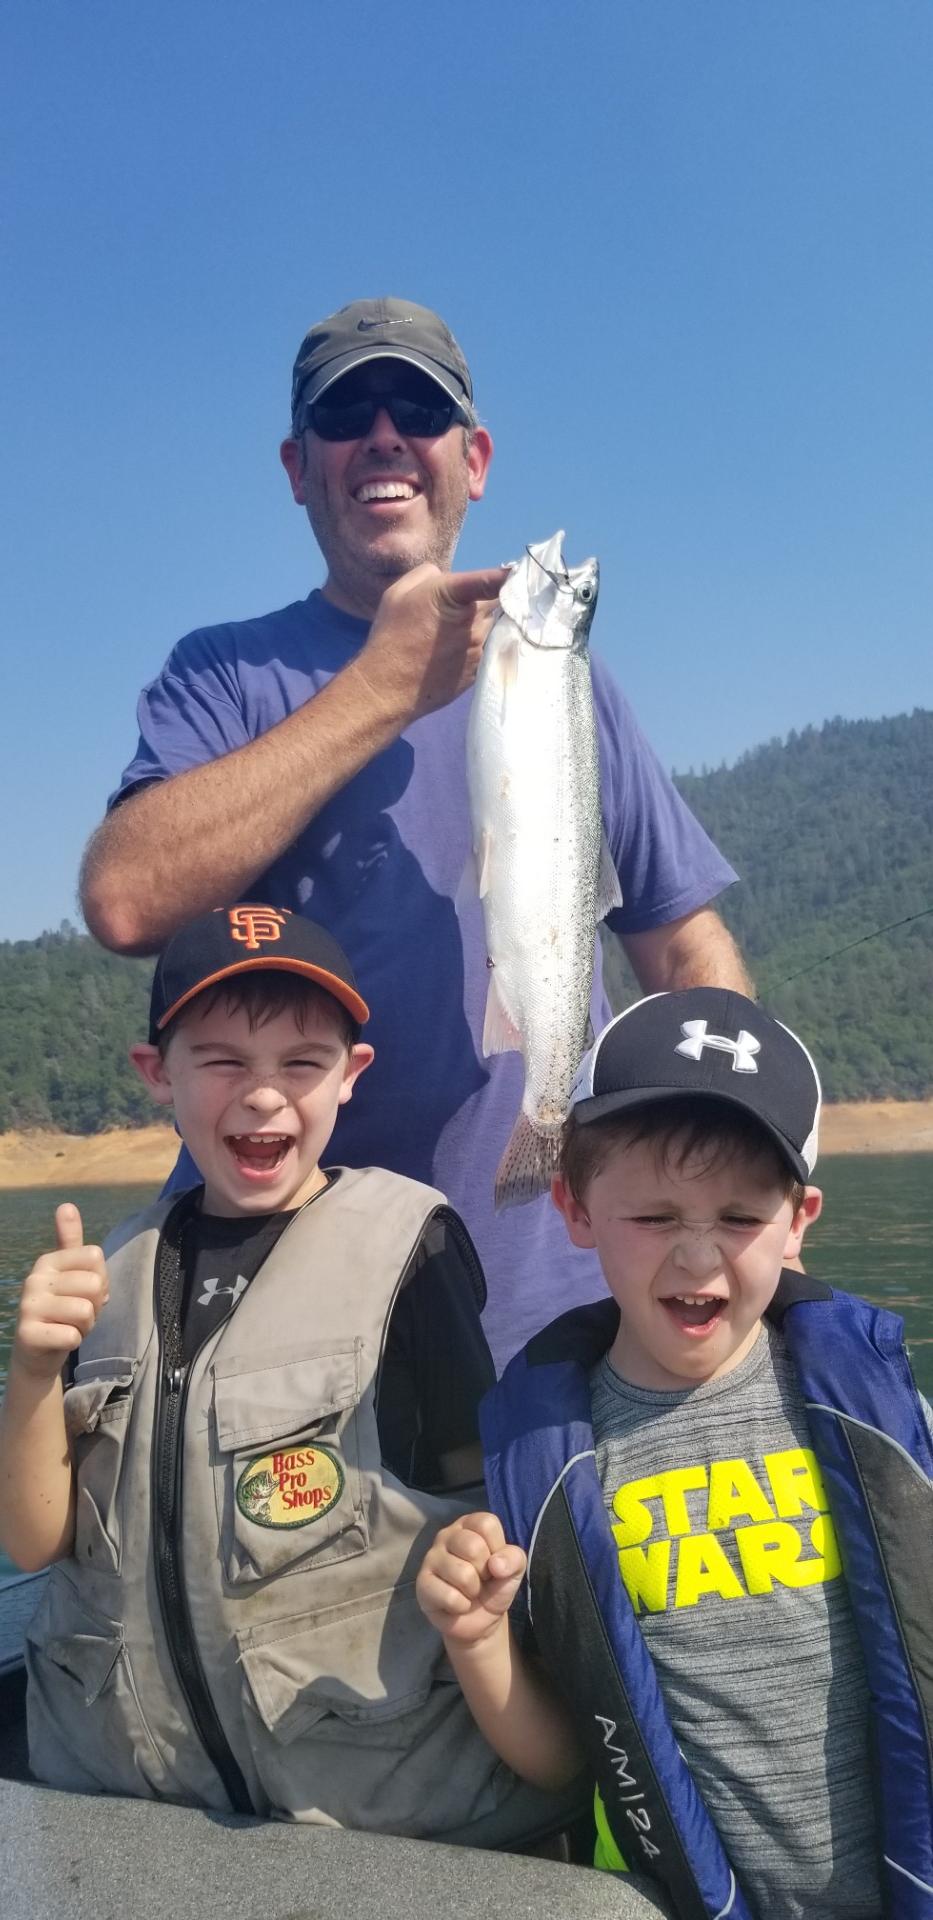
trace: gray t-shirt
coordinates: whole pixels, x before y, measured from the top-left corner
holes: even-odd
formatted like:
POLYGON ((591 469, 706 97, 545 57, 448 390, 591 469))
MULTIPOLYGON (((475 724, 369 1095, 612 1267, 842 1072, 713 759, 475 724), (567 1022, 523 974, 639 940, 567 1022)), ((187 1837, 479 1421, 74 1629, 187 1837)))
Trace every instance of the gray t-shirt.
POLYGON ((881 1902, 868 1744, 867 1682, 832 1522, 795 1374, 781 1337, 768 1323, 746 1360, 724 1377, 681 1392, 644 1391, 623 1381, 604 1358, 590 1378, 597 1463, 619 1552, 620 1571, 654 1662, 674 1731, 742 1887, 761 1920, 880 1920, 881 1902))

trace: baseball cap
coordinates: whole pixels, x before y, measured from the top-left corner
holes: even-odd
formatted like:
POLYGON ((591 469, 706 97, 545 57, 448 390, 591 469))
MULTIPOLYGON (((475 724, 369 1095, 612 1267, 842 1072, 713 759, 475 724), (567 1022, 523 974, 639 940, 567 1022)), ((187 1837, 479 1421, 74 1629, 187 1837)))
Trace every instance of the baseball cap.
POLYGON ((152 1045, 172 1018, 200 992, 238 974, 260 970, 276 970, 305 976, 331 994, 361 1024, 369 1018, 369 1008, 359 994, 349 961, 333 937, 316 923, 290 910, 253 902, 216 909, 188 923, 171 938, 158 958, 151 989, 149 1038, 152 1045))
POLYGON ((472 381, 467 363, 453 335, 435 312, 405 300, 389 297, 353 302, 311 327, 303 339, 293 369, 291 397, 292 419, 294 424, 299 403, 317 399, 349 370, 372 359, 395 359, 407 362, 427 373, 474 421, 472 381))
POLYGON ((756 1118, 801 1182, 807 1182, 817 1161, 821 1084, 810 1052, 793 1032, 745 996, 728 989, 701 987, 649 996, 609 1022, 580 1062, 571 1092, 571 1110, 579 1125, 613 1114, 684 1095, 709 1097, 742 1109, 756 1118))

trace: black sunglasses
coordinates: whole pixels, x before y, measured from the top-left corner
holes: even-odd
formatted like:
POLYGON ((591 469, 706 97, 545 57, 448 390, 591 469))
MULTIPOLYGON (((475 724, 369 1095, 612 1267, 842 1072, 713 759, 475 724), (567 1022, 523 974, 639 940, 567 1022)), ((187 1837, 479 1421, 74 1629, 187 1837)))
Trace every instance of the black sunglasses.
POLYGON ((399 392, 367 393, 355 399, 308 402, 302 410, 296 431, 302 432, 310 428, 320 439, 331 442, 343 442, 365 437, 371 430, 377 414, 383 407, 387 411, 397 432, 405 438, 436 438, 446 433, 452 424, 471 425, 467 415, 455 401, 437 388, 435 398, 419 400, 399 392))

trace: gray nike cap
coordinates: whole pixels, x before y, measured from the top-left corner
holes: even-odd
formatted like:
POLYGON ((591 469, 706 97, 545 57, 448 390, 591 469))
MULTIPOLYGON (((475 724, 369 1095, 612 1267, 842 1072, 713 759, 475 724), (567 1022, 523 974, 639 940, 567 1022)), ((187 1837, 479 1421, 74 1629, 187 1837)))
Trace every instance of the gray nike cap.
POLYGON ((292 420, 296 424, 299 406, 316 399, 351 369, 372 359, 395 359, 413 364, 429 376, 475 422, 471 375, 460 347, 441 318, 431 310, 400 298, 355 301, 311 327, 302 341, 293 369, 291 396, 292 420))

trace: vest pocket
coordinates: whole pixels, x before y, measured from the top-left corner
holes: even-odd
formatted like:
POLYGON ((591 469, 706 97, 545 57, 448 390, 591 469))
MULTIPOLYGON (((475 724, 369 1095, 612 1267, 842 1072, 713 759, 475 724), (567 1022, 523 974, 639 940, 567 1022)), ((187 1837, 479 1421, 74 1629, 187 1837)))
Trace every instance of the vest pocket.
POLYGON ((355 1412, 359 1399, 359 1344, 320 1347, 296 1356, 294 1342, 287 1355, 271 1353, 263 1364, 230 1358, 213 1369, 214 1481, 221 1551, 227 1585, 233 1587, 350 1558, 367 1550, 368 1538, 359 1465, 355 1412))
POLYGON ((244 1685, 244 1717, 257 1769, 273 1808, 303 1819, 413 1835, 442 1832, 497 1805, 499 1765, 475 1728, 440 1642, 418 1609, 412 1582, 236 1636, 244 1685))
POLYGON ((61 1567, 52 1567, 40 1606, 26 1631, 25 1657, 28 1677, 27 1708, 30 1765, 39 1778, 50 1785, 73 1791, 102 1791, 149 1797, 178 1793, 178 1783, 165 1766, 141 1711, 121 1625, 88 1606, 61 1567))
POLYGON ((64 1418, 74 1460, 76 1479, 76 1504, 74 1556, 80 1564, 119 1573, 122 1559, 122 1536, 117 1498, 132 1404, 131 1390, 137 1362, 124 1356, 90 1361, 76 1365, 73 1385, 64 1392, 64 1418))

